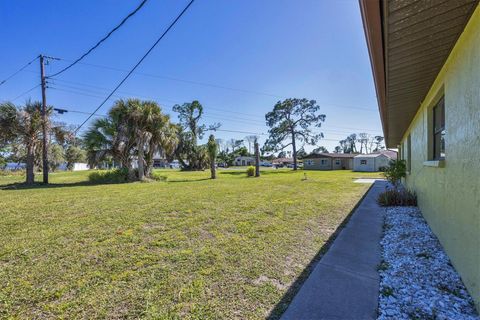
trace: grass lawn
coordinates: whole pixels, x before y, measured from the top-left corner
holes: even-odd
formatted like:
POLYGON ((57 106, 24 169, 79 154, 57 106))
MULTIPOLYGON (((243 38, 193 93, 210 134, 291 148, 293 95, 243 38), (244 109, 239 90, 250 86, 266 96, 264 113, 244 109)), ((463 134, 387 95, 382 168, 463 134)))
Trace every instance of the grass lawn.
MULTIPOLYGON (((165 170, 166 181, 109 185, 90 185, 86 183, 88 172, 54 173, 50 179, 54 186, 0 190, 0 318, 114 318, 197 319, 216 318, 259 319, 268 316, 309 263, 368 188, 368 184, 352 184, 353 178, 379 176, 374 173, 353 173, 349 171, 307 171, 308 180, 302 181, 304 171, 267 170, 261 178, 247 178, 243 170, 220 170, 217 181, 208 179, 209 172, 184 172, 165 170)), ((18 177, 0 177, 0 186, 23 179, 18 177)), ((275 319, 286 305, 282 305, 272 314, 275 319)))

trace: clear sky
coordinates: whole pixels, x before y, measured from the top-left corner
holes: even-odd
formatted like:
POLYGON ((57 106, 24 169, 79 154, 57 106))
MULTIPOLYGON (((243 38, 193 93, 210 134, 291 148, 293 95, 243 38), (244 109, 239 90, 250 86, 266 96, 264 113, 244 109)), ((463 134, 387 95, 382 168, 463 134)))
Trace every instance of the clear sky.
MULTIPOLYGON (((176 122, 177 116, 170 110, 174 104, 198 100, 203 104, 205 111, 204 123, 220 122, 223 130, 267 133, 264 116, 278 100, 288 97, 315 99, 327 118, 321 129, 326 138, 319 143, 332 151, 338 140, 353 132, 363 132, 382 135, 369 59, 357 0, 196 0, 189 10, 146 60, 118 91, 117 97, 134 97, 155 99, 176 122)), ((125 16, 137 6, 140 1, 96 0, 73 1, 3 0, 0 4, 0 38, 2 42, 0 76, 2 80, 40 53, 69 60, 76 58, 102 37, 125 16)), ((51 82, 47 91, 48 104, 61 108, 87 112, 93 111, 106 96, 151 45, 186 4, 187 0, 149 0, 144 7, 107 41, 84 60, 51 82), (90 64, 111 67, 101 68, 90 64)), ((40 83, 38 61, 0 87, 0 101, 11 100, 40 83)), ((56 116, 56 120, 79 125, 88 115, 72 112, 56 116)), ((23 104, 28 98, 41 100, 39 88, 14 100, 15 104, 23 104)), ((52 61, 46 68, 47 76, 66 65, 67 61, 52 61)), ((216 132, 218 138, 228 139, 233 138, 242 139, 247 133, 216 132)), ((97 113, 105 114, 112 104, 113 99, 97 113)))

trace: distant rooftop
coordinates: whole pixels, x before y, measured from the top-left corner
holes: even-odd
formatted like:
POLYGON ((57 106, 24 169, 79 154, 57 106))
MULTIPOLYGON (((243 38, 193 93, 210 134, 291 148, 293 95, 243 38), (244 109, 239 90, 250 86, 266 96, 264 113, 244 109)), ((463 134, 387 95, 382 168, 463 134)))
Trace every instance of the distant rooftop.
POLYGON ((311 154, 305 157, 306 159, 311 158, 326 158, 324 157, 333 158, 352 158, 359 154, 354 154, 336 153, 319 153, 317 154, 311 154))
POLYGON ((397 152, 390 150, 382 150, 382 151, 369 154, 359 154, 355 156, 357 157, 361 157, 374 158, 383 155, 387 156, 389 158, 393 159, 397 159, 397 152))

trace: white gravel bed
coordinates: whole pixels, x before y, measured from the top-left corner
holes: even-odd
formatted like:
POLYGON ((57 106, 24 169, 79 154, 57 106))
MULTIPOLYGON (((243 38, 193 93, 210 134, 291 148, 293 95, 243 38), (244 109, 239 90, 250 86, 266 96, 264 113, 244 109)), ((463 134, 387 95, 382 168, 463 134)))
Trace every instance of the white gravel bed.
POLYGON ((470 319, 480 319, 474 308, 473 301, 438 240, 423 218, 418 208, 414 207, 391 207, 386 209, 384 234, 381 242, 383 260, 379 267, 380 279, 379 314, 378 319, 470 319))

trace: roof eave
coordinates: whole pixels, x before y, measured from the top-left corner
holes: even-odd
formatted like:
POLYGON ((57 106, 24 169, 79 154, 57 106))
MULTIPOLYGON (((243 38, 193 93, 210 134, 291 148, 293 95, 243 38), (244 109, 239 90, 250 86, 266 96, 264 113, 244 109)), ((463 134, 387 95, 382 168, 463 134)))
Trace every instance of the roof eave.
POLYGON ((388 132, 386 98, 386 79, 385 56, 385 51, 383 35, 382 14, 381 2, 374 0, 359 0, 360 7, 365 35, 372 69, 376 92, 378 105, 385 141, 388 147, 397 147, 391 145, 388 132))

